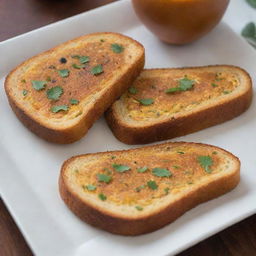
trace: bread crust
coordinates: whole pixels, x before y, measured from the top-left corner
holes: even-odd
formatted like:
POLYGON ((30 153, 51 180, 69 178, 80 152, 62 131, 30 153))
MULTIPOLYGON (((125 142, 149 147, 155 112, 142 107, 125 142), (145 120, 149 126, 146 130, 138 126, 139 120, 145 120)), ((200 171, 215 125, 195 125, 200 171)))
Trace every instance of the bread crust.
MULTIPOLYGON (((151 214, 138 218, 126 217, 115 215, 97 208, 98 207, 87 203, 74 194, 69 188, 66 182, 65 175, 65 171, 70 162, 74 160, 74 158, 84 156, 82 155, 73 157, 64 162, 62 166, 59 178, 59 188, 60 194, 63 200, 70 209, 73 212, 82 220, 93 226, 100 228, 112 233, 121 235, 132 236, 139 235, 152 232, 172 222, 189 210, 204 202, 220 196, 228 192, 236 187, 240 180, 240 162, 238 158, 227 151, 223 149, 209 145, 207 145, 215 150, 220 150, 229 154, 236 162, 236 169, 231 174, 223 176, 199 187, 197 190, 188 192, 183 198, 168 205, 165 208, 151 214)), ((206 145, 206 144, 197 143, 176 142, 172 143, 165 143, 160 145, 188 144, 191 145, 206 145)), ((117 153, 125 151, 127 152, 132 151, 137 149, 108 152, 116 155, 117 153)), ((89 155, 99 155, 105 153, 96 153, 94 154, 86 154, 89 155)), ((144 148, 154 148, 155 146, 145 146, 144 148)))
MULTIPOLYGON (((215 106, 211 106, 200 111, 197 111, 187 116, 183 116, 163 121, 150 125, 134 127, 130 126, 121 120, 113 106, 105 113, 105 117, 108 124, 117 139, 127 144, 144 144, 173 138, 189 134, 227 121, 232 119, 241 114, 249 108, 252 100, 252 82, 248 73, 241 68, 229 65, 212 65, 214 66, 174 68, 178 70, 187 69, 191 69, 196 70, 196 69, 216 67, 235 68, 243 72, 249 85, 247 91, 235 98, 215 106)), ((151 69, 154 70, 169 70, 167 69, 151 69)))
MULTIPOLYGON (((53 128, 41 123, 39 119, 33 118, 28 111, 26 111, 18 104, 17 100, 10 95, 10 78, 15 71, 27 63, 32 61, 47 53, 48 54, 55 51, 55 49, 63 45, 66 45, 80 38, 75 38, 53 48, 45 52, 39 54, 29 59, 22 63, 9 73, 5 81, 5 88, 6 94, 8 98, 9 103, 12 109, 18 118, 27 128, 38 136, 50 142, 64 144, 72 143, 82 138, 88 131, 88 130, 93 124, 104 112, 130 85, 136 78, 144 67, 145 59, 144 47, 140 43, 135 40, 130 38, 134 42, 142 49, 143 49, 143 53, 132 66, 130 66, 129 70, 119 78, 115 84, 113 84, 111 88, 103 94, 101 96, 99 100, 95 102, 92 108, 90 108, 86 115, 75 125, 71 127, 64 129, 59 129, 53 128)), ((109 32, 104 33, 95 33, 80 37, 81 38, 89 37, 92 35, 113 35, 124 38, 121 34, 109 32)))

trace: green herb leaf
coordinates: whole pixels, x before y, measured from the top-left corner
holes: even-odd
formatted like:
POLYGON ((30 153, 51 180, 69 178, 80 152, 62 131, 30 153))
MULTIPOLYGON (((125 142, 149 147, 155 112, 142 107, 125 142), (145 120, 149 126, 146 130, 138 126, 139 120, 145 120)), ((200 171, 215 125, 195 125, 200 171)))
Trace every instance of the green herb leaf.
POLYGON ((56 113, 60 111, 68 111, 68 108, 70 108, 66 105, 59 105, 51 107, 51 111, 54 113, 56 113))
POLYGON ((214 83, 211 83, 212 87, 218 87, 218 85, 214 83))
POLYGON ((241 34, 248 42, 249 43, 255 48, 256 48, 256 28, 255 23, 251 22, 247 24, 242 30, 241 34))
POLYGON ((143 173, 147 171, 148 169, 148 167, 141 167, 143 168, 138 168, 137 171, 139 173, 143 173))
POLYGON ((26 83, 26 80, 24 79, 21 80, 22 83, 26 83))
POLYGON ((141 185, 141 186, 135 188, 136 193, 137 192, 140 192, 142 188, 143 190, 145 187, 145 185, 141 185))
POLYGON ((193 86, 195 82, 196 81, 191 80, 186 77, 180 80, 179 81, 179 87, 181 91, 185 91, 191 89, 193 86))
POLYGON ((91 69, 91 73, 94 75, 98 75, 102 73, 103 73, 103 68, 101 64, 100 64, 96 66, 95 66, 91 69))
POLYGON ((98 194, 98 198, 102 200, 103 201, 105 201, 107 199, 106 195, 103 194, 103 193, 99 193, 101 194, 98 194))
POLYGON ((73 55, 70 57, 77 59, 79 59, 80 63, 83 64, 88 63, 90 60, 89 56, 83 56, 77 55, 73 55))
POLYGON ((165 93, 169 94, 167 93, 173 93, 181 90, 179 89, 181 88, 175 87, 174 88, 170 88, 165 91, 165 93))
POLYGON ((47 82, 46 81, 42 81, 32 80, 32 86, 34 89, 39 91, 45 89, 45 88, 47 84, 47 82))
POLYGON ((151 180, 147 182, 148 187, 153 190, 155 190, 159 187, 158 186, 155 181, 151 180))
POLYGON ((164 191, 166 195, 170 193, 169 192, 170 188, 166 187, 164 190, 164 191))
POLYGON ((22 92, 23 96, 25 96, 29 93, 28 92, 25 88, 22 92))
POLYGON ((243 37, 254 38, 256 33, 256 27, 254 22, 251 22, 249 23, 243 28, 242 33, 241 33, 243 37))
POLYGON ((124 48, 122 45, 118 44, 112 44, 111 47, 112 51, 116 53, 120 53, 123 52, 124 48))
POLYGON ((181 154, 186 154, 182 151, 179 151, 176 153, 181 154))
POLYGON ((83 64, 88 63, 90 60, 91 59, 87 56, 81 56, 79 59, 80 63, 83 64))
POLYGON ((246 0, 249 5, 254 8, 256 8, 256 0, 246 0))
POLYGON ((62 87, 58 86, 54 86, 56 87, 52 87, 52 88, 47 90, 47 95, 48 99, 55 100, 59 100, 60 96, 63 94, 63 90, 62 87))
POLYGON ((112 166, 116 171, 120 172, 124 172, 130 170, 130 167, 125 165, 117 164, 113 164, 112 166))
POLYGON ((155 168, 152 170, 152 174, 158 177, 168 177, 172 176, 172 174, 168 169, 160 168, 155 168))
POLYGON ((219 154, 215 151, 213 151, 212 154, 217 155, 215 154, 219 154))
POLYGON ((69 100, 71 101, 69 101, 71 105, 77 105, 79 102, 79 100, 73 99, 73 98, 69 100))
POLYGON ((137 94, 137 89, 135 87, 131 87, 128 89, 129 93, 134 95, 137 94))
POLYGON ((147 106, 153 104, 154 102, 155 101, 151 98, 147 98, 143 99, 139 99, 138 102, 139 102, 143 105, 147 106))
POLYGON ((89 191, 93 191, 96 190, 97 187, 94 185, 89 184, 84 187, 89 191))
POLYGON ((143 209, 144 208, 138 205, 134 207, 139 211, 142 211, 143 209))
POLYGON ((84 64, 79 65, 77 64, 72 64, 72 67, 76 69, 81 69, 85 67, 87 66, 84 64))
POLYGON ((179 82, 178 87, 170 88, 165 91, 167 93, 172 93, 180 91, 186 91, 192 88, 195 83, 195 81, 191 80, 186 77, 183 77, 185 78, 179 80, 179 82))
POLYGON ((209 156, 199 156, 198 159, 199 164, 200 162, 201 167, 203 167, 207 173, 211 173, 213 171, 210 168, 210 167, 213 163, 213 161, 211 157, 209 156))
POLYGON ((112 157, 111 155, 111 159, 115 159, 117 157, 113 155, 112 157))
POLYGON ((58 70, 58 74, 62 77, 64 78, 69 76, 70 71, 67 69, 61 69, 63 70, 58 70))
POLYGON ((231 92, 229 91, 223 91, 223 94, 229 94, 231 92))
POLYGON ((108 183, 112 180, 112 177, 104 174, 97 174, 98 181, 108 183))
POLYGON ((176 165, 175 165, 171 166, 176 169, 179 169, 181 167, 176 165))

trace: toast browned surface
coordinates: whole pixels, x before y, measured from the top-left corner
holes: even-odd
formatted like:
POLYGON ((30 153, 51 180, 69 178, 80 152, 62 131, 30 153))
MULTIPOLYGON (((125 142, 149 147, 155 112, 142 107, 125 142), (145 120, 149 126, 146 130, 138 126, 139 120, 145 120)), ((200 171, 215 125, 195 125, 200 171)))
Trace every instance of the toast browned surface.
POLYGON ((204 144, 176 142, 156 145, 123 151, 115 151, 75 156, 65 161, 61 169, 59 180, 60 195, 68 207, 82 220, 94 226, 116 234, 127 235, 138 235, 154 231, 172 222, 187 211, 201 203, 219 196, 231 190, 238 184, 240 177, 240 160, 230 153, 220 148, 204 144))
POLYGON ((128 88, 134 79, 138 76, 144 65, 144 50, 143 46, 134 40, 121 34, 113 33, 96 33, 80 37, 62 44, 50 50, 40 54, 22 63, 7 76, 5 83, 5 89, 10 104, 13 110, 22 123, 34 133, 48 141, 58 143, 70 143, 80 139, 109 106, 128 88))
POLYGON ((131 86, 128 91, 121 96, 111 107, 105 114, 107 122, 115 136, 121 141, 128 144, 141 144, 168 139, 189 134, 234 118, 244 112, 250 105, 252 97, 252 83, 249 74, 244 70, 238 67, 225 65, 187 68, 155 69, 144 70, 131 86))

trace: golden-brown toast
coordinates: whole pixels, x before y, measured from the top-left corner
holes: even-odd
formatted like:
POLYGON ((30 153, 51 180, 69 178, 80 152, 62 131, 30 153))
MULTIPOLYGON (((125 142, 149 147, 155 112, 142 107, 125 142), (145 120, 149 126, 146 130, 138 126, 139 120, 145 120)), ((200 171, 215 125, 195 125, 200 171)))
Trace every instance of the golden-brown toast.
POLYGON ((13 110, 22 123, 39 136, 49 141, 59 143, 70 143, 80 139, 100 116, 128 87, 141 71, 144 65, 144 50, 143 46, 134 40, 121 34, 113 33, 96 33, 80 37, 62 44, 50 50, 40 54, 24 62, 12 71, 7 77, 5 83, 5 88, 9 102, 13 110))
POLYGON ((121 141, 128 144, 142 144, 176 137, 188 134, 223 122, 231 119, 241 114, 249 107, 252 97, 252 86, 251 79, 248 73, 242 69, 234 66, 221 65, 219 66, 212 66, 188 68, 156 69, 144 70, 131 86, 128 91, 121 96, 111 107, 106 113, 106 119, 115 136, 121 141))
POLYGON ((203 144, 175 142, 122 151, 116 151, 82 155, 70 158, 63 164, 59 179, 59 185, 61 197, 70 209, 85 222, 113 233, 125 235, 138 235, 156 230, 173 221, 190 209, 201 203, 219 196, 231 190, 238 184, 240 177, 240 160, 230 153, 220 148, 203 144))

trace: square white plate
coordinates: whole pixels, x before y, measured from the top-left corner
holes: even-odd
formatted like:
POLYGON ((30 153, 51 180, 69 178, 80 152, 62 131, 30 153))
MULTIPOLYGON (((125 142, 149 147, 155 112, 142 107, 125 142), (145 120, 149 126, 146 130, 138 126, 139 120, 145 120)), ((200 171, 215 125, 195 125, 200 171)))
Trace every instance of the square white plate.
POLYGON ((240 158, 242 163, 241 174, 241 182, 235 190, 221 197, 201 205, 190 211, 173 223, 153 233, 136 237, 123 237, 110 234, 93 228, 82 222, 69 211, 59 197, 57 183, 60 167, 63 161, 73 155, 84 153, 130 148, 115 139, 103 119, 99 120, 82 140, 71 145, 57 145, 48 143, 38 138, 25 128, 16 118, 8 105, 3 86, 4 78, 9 71, 25 59, 67 40, 87 33, 101 31, 111 31, 123 33, 140 41, 146 47, 146 67, 170 67, 218 64, 231 64, 243 67, 255 78, 256 55, 253 49, 235 34, 225 23, 221 23, 217 28, 204 38, 188 46, 177 47, 163 44, 141 25, 135 16, 129 1, 121 1, 65 20, 0 43, 0 82, 1 86, 0 95, 0 114, 1 118, 0 133, 0 189, 1 195, 34 252, 38 255, 57 256, 78 255, 140 255, 158 255, 175 254, 240 220, 256 212, 256 159, 255 155, 256 141, 256 121, 255 117, 256 109, 255 101, 248 111, 236 119, 214 127, 177 139, 182 140, 209 143, 222 147, 232 152, 240 158))

